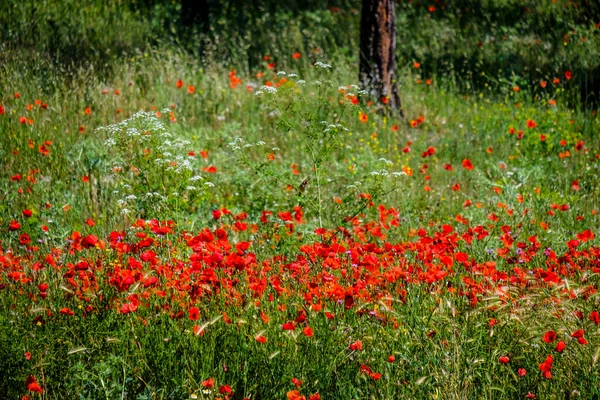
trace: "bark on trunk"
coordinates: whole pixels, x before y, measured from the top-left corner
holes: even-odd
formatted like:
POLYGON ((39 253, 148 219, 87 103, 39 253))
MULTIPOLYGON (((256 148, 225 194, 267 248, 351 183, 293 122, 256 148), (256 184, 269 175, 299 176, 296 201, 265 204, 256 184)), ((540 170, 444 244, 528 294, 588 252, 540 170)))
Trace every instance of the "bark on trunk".
POLYGON ((402 117, 401 103, 396 78, 396 66, 395 55, 396 37, 394 4, 393 0, 363 0, 361 19, 360 46, 360 59, 359 78, 362 85, 380 104, 387 104, 391 110, 398 111, 402 117))

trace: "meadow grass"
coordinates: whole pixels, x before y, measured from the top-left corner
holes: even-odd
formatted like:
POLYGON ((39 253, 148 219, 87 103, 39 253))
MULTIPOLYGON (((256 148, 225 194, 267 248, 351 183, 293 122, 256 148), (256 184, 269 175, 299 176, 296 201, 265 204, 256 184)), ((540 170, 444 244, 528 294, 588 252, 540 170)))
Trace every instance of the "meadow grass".
MULTIPOLYGON (((269 399, 456 398, 596 398, 599 393, 598 273, 600 269, 598 234, 598 117, 574 105, 565 71, 543 77, 546 82, 499 80, 487 89, 466 91, 455 75, 426 76, 426 66, 407 60, 399 66, 405 120, 378 111, 356 84, 357 64, 352 53, 314 53, 314 42, 305 45, 284 50, 252 65, 207 62, 175 45, 162 44, 113 59, 107 74, 81 66, 65 74, 41 73, 39 68, 16 61, 4 65, 1 78, 0 168, 0 393, 3 398, 269 399)), ((292 25, 286 37, 303 36, 292 25)))

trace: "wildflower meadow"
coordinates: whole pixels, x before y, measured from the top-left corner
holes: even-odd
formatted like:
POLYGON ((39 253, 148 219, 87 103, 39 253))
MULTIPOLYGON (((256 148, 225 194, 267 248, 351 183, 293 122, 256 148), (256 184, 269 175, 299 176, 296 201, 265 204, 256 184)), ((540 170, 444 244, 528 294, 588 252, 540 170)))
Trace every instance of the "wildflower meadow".
POLYGON ((600 122, 591 90, 600 80, 600 15, 585 11, 588 1, 395 1, 397 80, 402 112, 394 112, 361 85, 358 72, 361 1, 251 2, 211 0, 208 27, 186 26, 179 17, 183 5, 176 1, 7 1, 0 5, 0 352, 0 399, 49 399, 600 399, 600 122))

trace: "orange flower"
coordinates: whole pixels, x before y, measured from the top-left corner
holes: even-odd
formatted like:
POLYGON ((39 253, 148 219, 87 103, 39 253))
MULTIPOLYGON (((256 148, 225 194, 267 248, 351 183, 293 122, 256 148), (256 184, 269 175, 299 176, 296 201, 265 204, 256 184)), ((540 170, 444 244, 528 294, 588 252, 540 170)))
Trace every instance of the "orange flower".
POLYGON ((84 111, 86 115, 90 115, 92 110, 91 109, 90 107, 87 107, 84 111))
POLYGON ((355 351, 361 351, 363 350, 362 343, 360 340, 358 340, 350 344, 349 349, 355 351))
POLYGON ((306 400, 305 396, 302 396, 298 390, 293 390, 286 393, 286 398, 289 400, 306 400))
POLYGON ((193 85, 189 85, 187 90, 190 95, 194 94, 195 90, 195 87, 193 85))
POLYGON ((66 307, 59 310, 60 314, 71 316, 75 315, 74 314, 74 313, 70 308, 66 308, 66 307))
POLYGON ((297 60, 298 59, 302 58, 301 57, 301 54, 298 52, 296 52, 292 54, 292 58, 297 60))
POLYGON ((267 338, 262 335, 258 335, 260 336, 255 337, 255 340, 259 343, 263 344, 267 342, 267 338))
POLYGON ((527 120, 526 124, 528 128, 532 129, 536 127, 537 125, 534 120, 528 119, 530 120, 527 120))
POLYGON ((364 123, 366 123, 368 121, 368 117, 365 113, 361 112, 359 114, 359 120, 364 123))

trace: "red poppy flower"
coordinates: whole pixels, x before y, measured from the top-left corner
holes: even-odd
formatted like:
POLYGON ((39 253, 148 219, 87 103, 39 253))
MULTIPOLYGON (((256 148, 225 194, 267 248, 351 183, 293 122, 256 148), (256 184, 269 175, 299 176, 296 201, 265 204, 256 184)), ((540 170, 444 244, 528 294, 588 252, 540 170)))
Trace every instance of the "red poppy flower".
POLYGON ((528 128, 532 129, 536 127, 537 125, 534 120, 529 119, 528 121, 527 119, 526 125, 528 128))
POLYGON ((553 359, 551 355, 548 355, 544 362, 543 362, 539 364, 539 368, 545 378, 549 379, 552 377, 551 372, 552 367, 553 359))
POLYGON ((571 338, 572 337, 577 339, 580 338, 584 336, 584 331, 581 329, 575 331, 571 334, 571 338))
POLYGON ((219 393, 222 394, 227 394, 232 393, 233 390, 229 385, 219 386, 219 393))
POLYGON ((214 380, 212 377, 208 379, 201 382, 201 385, 206 388, 210 389, 210 388, 214 387, 214 380))
POLYGON ((312 328, 310 326, 306 326, 303 330, 303 334, 308 337, 312 337, 314 333, 313 332, 312 328))
POLYGON ((199 309, 196 307, 191 307, 189 310, 189 319, 192 320, 198 320, 199 318, 199 309))
POLYGON ((292 58, 295 59, 300 59, 301 57, 301 53, 297 52, 296 52, 292 54, 292 58))
POLYGON ((9 230, 12 231, 16 231, 16 230, 20 229, 21 225, 18 221, 14 220, 12 220, 9 224, 9 230))
POLYGON ((508 363, 510 361, 509 357, 505 356, 500 356, 498 360, 500 362, 498 363, 504 364, 508 363))
POLYGON ((557 335, 555 331, 549 331, 545 333, 542 339, 545 343, 551 343, 555 341, 557 337, 557 335))
POLYGON ((98 237, 94 235, 87 235, 82 239, 81 243, 82 247, 88 249, 96 246, 96 245, 99 241, 98 237))
POLYGON ((41 387, 36 381, 35 377, 33 375, 29 375, 27 379, 26 380, 26 389, 31 392, 36 392, 40 394, 42 394, 43 393, 43 389, 41 387))
POLYGON ((292 322, 287 322, 283 324, 282 327, 283 330, 295 330, 296 328, 295 324, 292 322))
POLYGON ((74 314, 74 312, 69 308, 66 307, 59 310, 60 314, 71 316, 75 315, 74 314))
POLYGON ((462 166, 466 169, 468 170, 472 170, 474 167, 472 163, 469 159, 464 159, 462 162, 462 166))
POLYGON ((566 345, 564 341, 559 341, 556 346, 555 349, 556 352, 562 353, 566 347, 566 345))
POLYGON ((19 239, 20 244, 22 245, 26 245, 30 243, 31 241, 30 236, 26 233, 22 233, 19 239))

